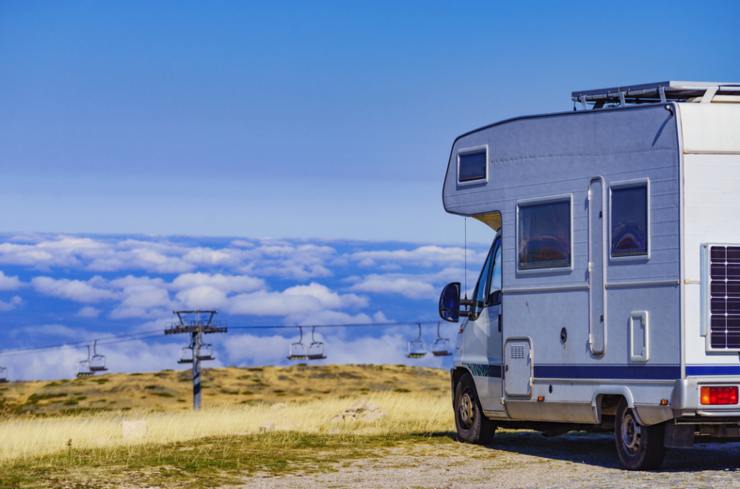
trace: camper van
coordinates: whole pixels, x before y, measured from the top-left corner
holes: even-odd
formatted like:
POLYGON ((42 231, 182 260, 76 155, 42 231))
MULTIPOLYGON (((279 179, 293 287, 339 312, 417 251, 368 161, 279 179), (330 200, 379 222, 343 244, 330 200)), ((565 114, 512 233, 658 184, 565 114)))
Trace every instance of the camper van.
POLYGON ((614 430, 618 457, 626 469, 652 469, 661 465, 666 448, 691 446, 696 437, 740 438, 740 83, 668 82, 573 92, 573 111, 513 118, 467 132, 453 142, 443 186, 443 202, 446 212, 477 219, 491 228, 492 244, 469 297, 458 282, 446 285, 440 297, 440 317, 459 324, 451 378, 457 434, 463 442, 488 443, 497 427, 530 428, 554 435, 572 430, 614 430))

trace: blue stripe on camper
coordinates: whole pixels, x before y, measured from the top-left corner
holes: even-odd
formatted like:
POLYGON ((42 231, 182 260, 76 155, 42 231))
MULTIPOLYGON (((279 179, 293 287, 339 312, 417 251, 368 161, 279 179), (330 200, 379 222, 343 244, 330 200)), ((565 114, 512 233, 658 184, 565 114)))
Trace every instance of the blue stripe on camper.
POLYGON ((740 365, 690 365, 686 367, 686 374, 690 376, 699 375, 740 375, 740 365))
POLYGON ((501 365, 476 364, 466 363, 464 365, 469 368, 473 376, 484 377, 501 378, 501 365))
POLYGON ((669 365, 653 366, 643 365, 637 366, 619 365, 534 365, 534 377, 539 378, 597 379, 629 379, 648 380, 679 379, 681 375, 681 368, 677 365, 669 365))

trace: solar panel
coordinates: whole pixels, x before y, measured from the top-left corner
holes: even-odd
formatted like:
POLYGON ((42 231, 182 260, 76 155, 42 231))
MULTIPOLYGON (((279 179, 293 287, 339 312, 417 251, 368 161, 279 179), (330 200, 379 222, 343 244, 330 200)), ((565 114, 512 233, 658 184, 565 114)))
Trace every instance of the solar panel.
POLYGON ((710 245, 709 250, 709 285, 710 301, 709 308, 710 344, 713 349, 740 349, 740 246, 710 245))

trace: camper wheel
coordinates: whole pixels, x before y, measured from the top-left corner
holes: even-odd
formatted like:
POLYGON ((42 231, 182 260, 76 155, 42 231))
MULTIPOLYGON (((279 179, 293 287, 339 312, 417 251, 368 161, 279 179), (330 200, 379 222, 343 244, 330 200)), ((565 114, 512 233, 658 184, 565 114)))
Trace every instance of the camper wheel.
POLYGON ((456 427, 458 440, 470 443, 485 444, 490 442, 493 438, 496 427, 489 419, 484 416, 478 397, 472 377, 468 373, 464 373, 459 379, 455 386, 454 405, 456 427))
POLYGON ((615 424, 615 437, 617 452, 622 465, 629 470, 646 470, 659 468, 662 463, 665 454, 664 441, 664 428, 662 424, 647 426, 640 424, 632 409, 628 408, 626 401, 622 398, 617 409, 615 424))

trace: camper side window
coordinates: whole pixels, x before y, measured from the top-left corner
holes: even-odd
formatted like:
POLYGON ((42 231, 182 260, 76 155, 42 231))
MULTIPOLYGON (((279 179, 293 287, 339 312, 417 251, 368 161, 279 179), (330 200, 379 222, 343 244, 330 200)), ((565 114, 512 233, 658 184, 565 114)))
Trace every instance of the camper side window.
POLYGON ((518 204, 518 269, 523 270, 562 268, 571 267, 571 205, 570 198, 523 204, 518 204))
POLYGON ((641 183, 615 186, 611 187, 611 224, 610 228, 611 236, 611 257, 620 257, 643 256, 648 255, 648 186, 646 181, 641 183))

